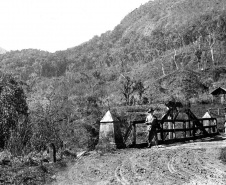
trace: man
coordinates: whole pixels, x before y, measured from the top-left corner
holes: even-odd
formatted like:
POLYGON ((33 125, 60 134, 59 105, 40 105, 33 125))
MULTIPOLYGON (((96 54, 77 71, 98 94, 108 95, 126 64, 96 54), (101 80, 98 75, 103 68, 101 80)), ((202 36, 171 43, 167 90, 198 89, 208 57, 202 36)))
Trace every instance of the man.
POLYGON ((148 113, 147 118, 146 116, 146 120, 145 122, 147 126, 147 134, 148 146, 150 149, 152 141, 154 138, 154 144, 157 145, 158 145, 157 131, 156 130, 158 122, 157 119, 154 115, 154 109, 152 108, 150 109, 149 109, 147 113, 148 113))

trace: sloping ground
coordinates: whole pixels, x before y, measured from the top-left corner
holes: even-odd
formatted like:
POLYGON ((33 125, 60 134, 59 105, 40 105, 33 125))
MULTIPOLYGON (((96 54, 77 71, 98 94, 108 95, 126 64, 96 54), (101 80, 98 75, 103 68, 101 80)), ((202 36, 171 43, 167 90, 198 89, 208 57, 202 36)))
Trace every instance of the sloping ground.
POLYGON ((60 185, 67 184, 107 184, 112 185, 121 184, 125 185, 130 184, 184 184, 188 185, 197 184, 203 184, 207 185, 218 184, 225 184, 226 180, 226 166, 218 159, 220 154, 220 149, 226 146, 226 141, 222 140, 218 141, 211 141, 211 137, 207 139, 184 144, 179 144, 172 146, 161 146, 158 148, 154 147, 150 149, 132 149, 118 150, 113 153, 107 153, 102 155, 95 153, 85 156, 78 161, 67 171, 57 175, 57 180, 54 184, 60 185))

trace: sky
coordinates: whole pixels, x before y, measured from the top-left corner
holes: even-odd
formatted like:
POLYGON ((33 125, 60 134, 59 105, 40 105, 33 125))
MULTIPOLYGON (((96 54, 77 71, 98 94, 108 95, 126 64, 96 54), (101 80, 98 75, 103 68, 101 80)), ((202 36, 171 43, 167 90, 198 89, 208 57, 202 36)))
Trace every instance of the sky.
POLYGON ((95 34, 99 36, 109 30, 113 30, 128 13, 149 1, 150 0, 0 0, 0 46, 8 51, 13 50, 18 50, 31 48, 54 52, 60 50, 64 50, 68 48, 76 46, 91 39, 95 34))

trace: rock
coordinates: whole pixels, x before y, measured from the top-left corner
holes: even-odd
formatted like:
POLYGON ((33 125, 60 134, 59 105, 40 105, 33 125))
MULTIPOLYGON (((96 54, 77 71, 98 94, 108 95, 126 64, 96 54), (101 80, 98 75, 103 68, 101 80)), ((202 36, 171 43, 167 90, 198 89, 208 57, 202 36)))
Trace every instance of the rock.
POLYGON ((2 159, 4 160, 0 161, 0 164, 3 165, 10 165, 11 163, 11 161, 7 159, 2 159))
POLYGON ((28 157, 24 163, 24 165, 29 166, 38 166, 39 164, 39 162, 34 160, 33 158, 29 157, 29 159, 28 157))
POLYGON ((49 160, 45 158, 41 160, 44 162, 49 162, 49 160))
POLYGON ((67 157, 72 157, 77 158, 77 154, 75 153, 70 152, 72 151, 66 150, 62 152, 62 156, 63 155, 67 157))
POLYGON ((86 151, 81 151, 83 152, 79 152, 77 155, 78 159, 79 158, 83 156, 88 152, 86 151))

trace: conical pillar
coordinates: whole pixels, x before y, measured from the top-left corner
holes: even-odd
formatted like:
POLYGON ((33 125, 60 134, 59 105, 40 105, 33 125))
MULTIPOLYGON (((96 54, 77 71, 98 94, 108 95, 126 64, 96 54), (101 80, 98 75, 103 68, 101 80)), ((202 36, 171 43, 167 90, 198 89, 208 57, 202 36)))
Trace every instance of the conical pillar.
POLYGON ((100 122, 99 138, 98 147, 102 146, 103 147, 119 148, 123 148, 124 146, 123 139, 120 128, 120 122, 112 115, 110 111, 107 111, 107 112, 104 116, 100 122))
MULTIPOLYGON (((203 126, 210 126, 213 124, 211 122, 213 121, 208 120, 204 120, 203 122, 203 126)), ((210 116, 209 112, 206 112, 202 118, 211 118, 211 114, 210 116)), ((205 130, 209 133, 211 133, 211 129, 213 128, 206 128, 205 130)))

